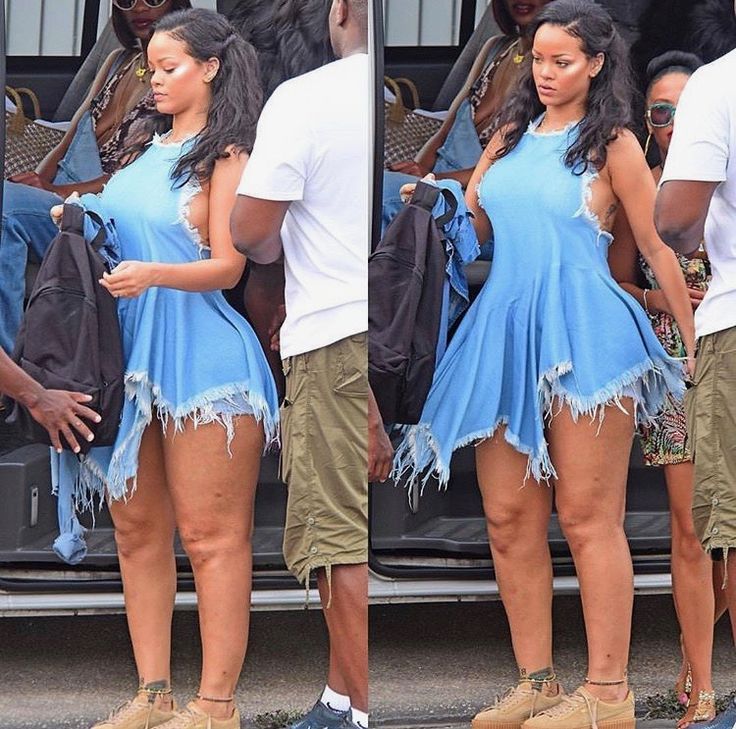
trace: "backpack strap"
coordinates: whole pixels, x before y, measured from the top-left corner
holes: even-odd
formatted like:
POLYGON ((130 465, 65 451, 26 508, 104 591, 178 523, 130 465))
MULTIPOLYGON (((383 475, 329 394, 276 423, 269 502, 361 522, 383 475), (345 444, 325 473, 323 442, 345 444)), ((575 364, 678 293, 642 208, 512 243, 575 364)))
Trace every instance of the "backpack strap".
POLYGON ((436 203, 440 193, 440 189, 436 186, 418 180, 416 184, 415 190, 411 199, 411 204, 416 205, 425 209, 431 211, 436 203))
POLYGON ((103 219, 96 213, 90 210, 86 210, 78 204, 70 203, 64 203, 61 224, 61 230, 79 235, 84 237, 84 219, 86 215, 93 220, 99 227, 99 231, 89 243, 92 248, 97 251, 106 243, 107 236, 103 219))
POLYGON ((455 217, 458 207, 458 203, 455 197, 451 191, 446 189, 439 189, 445 200, 448 208, 446 213, 436 218, 436 222, 441 229, 443 227, 455 217))

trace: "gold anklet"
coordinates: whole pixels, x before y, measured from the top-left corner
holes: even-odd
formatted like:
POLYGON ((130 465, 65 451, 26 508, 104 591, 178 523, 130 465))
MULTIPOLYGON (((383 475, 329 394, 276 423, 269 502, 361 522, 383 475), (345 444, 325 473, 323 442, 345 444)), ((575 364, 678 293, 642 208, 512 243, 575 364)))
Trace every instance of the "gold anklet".
POLYGON ((626 677, 620 680, 608 681, 594 681, 589 678, 585 676, 584 683, 595 686, 611 686, 622 685, 628 682, 626 677))
POLYGON ((203 701, 207 701, 217 703, 229 703, 235 700, 233 695, 227 698, 213 698, 204 696, 197 692, 196 698, 203 701))

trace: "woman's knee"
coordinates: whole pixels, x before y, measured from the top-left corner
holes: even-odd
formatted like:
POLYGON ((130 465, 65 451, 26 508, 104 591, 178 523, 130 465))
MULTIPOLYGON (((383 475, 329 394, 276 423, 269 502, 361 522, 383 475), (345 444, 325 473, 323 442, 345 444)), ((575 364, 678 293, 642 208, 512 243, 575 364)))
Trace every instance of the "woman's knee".
POLYGON ((707 559, 706 554, 696 533, 691 519, 682 521, 677 520, 673 520, 672 527, 672 552, 675 553, 687 562, 696 563, 707 559))
POLYGON ((179 526, 179 536, 184 550, 193 566, 200 566, 227 555, 240 554, 247 550, 250 544, 251 531, 246 524, 236 527, 229 525, 225 526, 221 524, 188 524, 179 526))
POLYGON ((573 552, 591 545, 597 546, 609 543, 613 537, 625 537, 623 526, 623 519, 616 516, 576 505, 572 507, 562 507, 558 505, 558 517, 559 525, 570 548, 573 552))
POLYGON ((123 518, 119 517, 115 519, 114 528, 115 539, 119 556, 124 559, 154 554, 173 552, 174 530, 160 520, 144 519, 140 520, 123 518))
POLYGON ((499 507, 486 509, 486 521, 494 552, 498 554, 518 553, 520 551, 531 548, 540 543, 545 545, 547 538, 546 527, 542 526, 536 529, 529 524, 528 516, 522 509, 499 507))

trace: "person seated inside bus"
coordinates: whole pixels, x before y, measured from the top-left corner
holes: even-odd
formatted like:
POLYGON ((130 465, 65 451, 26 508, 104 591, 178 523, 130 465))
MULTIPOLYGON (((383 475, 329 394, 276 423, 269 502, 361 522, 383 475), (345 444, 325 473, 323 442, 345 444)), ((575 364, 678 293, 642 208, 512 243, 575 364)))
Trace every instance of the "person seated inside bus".
POLYGON ((4 183, 2 225, 0 237, 0 348, 11 352, 21 322, 25 289, 25 271, 28 258, 41 260, 57 231, 49 215, 49 210, 72 193, 100 192, 112 173, 118 169, 122 152, 133 143, 144 127, 143 123, 155 110, 149 82, 146 49, 155 22, 169 12, 191 7, 190 0, 113 0, 112 25, 122 48, 111 53, 97 75, 85 100, 76 112, 64 137, 35 170, 14 176, 4 183))

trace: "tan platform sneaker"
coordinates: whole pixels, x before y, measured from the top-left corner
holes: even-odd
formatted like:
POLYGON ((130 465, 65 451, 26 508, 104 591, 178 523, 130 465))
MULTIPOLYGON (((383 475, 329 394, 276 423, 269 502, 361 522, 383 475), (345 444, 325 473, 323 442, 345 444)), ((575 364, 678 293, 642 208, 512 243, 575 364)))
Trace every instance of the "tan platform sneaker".
POLYGON ((531 717, 544 710, 552 708, 560 702, 565 694, 562 688, 556 681, 537 684, 537 689, 530 680, 521 680, 518 685, 510 689, 490 707, 486 708, 476 715, 472 721, 472 729, 521 729, 522 724, 531 717))
POLYGON ((618 702, 606 702, 599 699, 582 687, 573 693, 564 697, 556 706, 541 712, 523 723, 523 729, 635 729, 636 725, 634 701, 633 693, 629 691, 624 701, 618 702))
POLYGON ((217 719, 204 712, 193 700, 188 704, 184 710, 177 712, 176 716, 165 723, 159 726, 159 729, 240 729, 241 725, 240 720, 240 715, 236 707, 233 714, 230 718, 224 719, 217 719))
POLYGON ((126 702, 112 712, 107 719, 95 724, 91 729, 153 729, 165 723, 176 715, 175 710, 165 711, 155 707, 154 703, 150 702, 147 694, 141 693, 131 700, 126 702))

